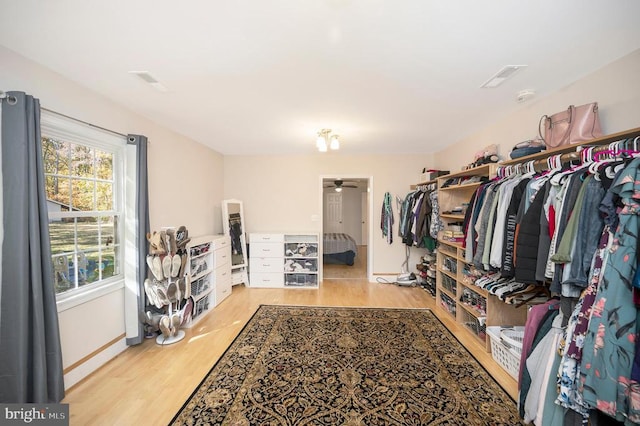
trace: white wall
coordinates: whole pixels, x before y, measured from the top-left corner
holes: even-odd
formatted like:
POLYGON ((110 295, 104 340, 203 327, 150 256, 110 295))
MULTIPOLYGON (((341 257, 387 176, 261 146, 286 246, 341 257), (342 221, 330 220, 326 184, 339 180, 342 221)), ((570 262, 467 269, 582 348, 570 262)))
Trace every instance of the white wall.
MULTIPOLYGON (((432 155, 341 155, 315 152, 309 155, 291 156, 226 156, 224 160, 224 194, 226 198, 236 198, 244 201, 244 212, 247 232, 277 232, 294 231, 321 232, 321 222, 312 220, 314 216, 321 217, 322 209, 322 197, 321 176, 340 176, 347 180, 350 175, 373 177, 373 232, 372 237, 373 273, 394 275, 398 273, 404 258, 404 248, 397 237, 391 246, 386 243, 379 228, 381 207, 384 193, 389 191, 393 197, 397 195, 403 198, 410 190, 410 185, 418 182, 423 167, 433 167, 432 155)), ((396 223, 395 228, 397 233, 397 211, 394 204, 396 223)), ((315 149, 311 140, 309 148, 311 152, 315 149)))
POLYGON ((559 91, 524 106, 519 110, 495 123, 491 123, 484 129, 435 154, 435 163, 438 168, 454 171, 460 170, 462 166, 471 162, 473 153, 492 143, 498 144, 501 159, 509 159, 509 152, 516 143, 536 136, 540 117, 545 114, 552 114, 566 109, 570 104, 579 105, 595 101, 599 102, 599 111, 604 135, 633 128, 640 127, 640 49, 581 79, 559 91))
MULTIPOLYGON (((146 135, 150 141, 148 161, 149 171, 150 211, 151 229, 158 229, 163 226, 186 225, 191 235, 201 235, 221 232, 220 202, 223 198, 223 157, 214 151, 129 111, 125 108, 1 46, 0 47, 0 89, 7 91, 14 90, 27 92, 40 100, 42 107, 124 134, 131 133, 146 135)), ((125 333, 123 313, 123 290, 119 289, 98 299, 60 313, 61 336, 63 347, 63 362, 66 369, 125 333)), ((64 376, 67 387, 98 367, 94 362, 91 368, 81 365, 64 376)), ((167 94, 167 102, 171 101, 170 94, 167 94)), ((103 356, 102 363, 109 359, 103 356)))

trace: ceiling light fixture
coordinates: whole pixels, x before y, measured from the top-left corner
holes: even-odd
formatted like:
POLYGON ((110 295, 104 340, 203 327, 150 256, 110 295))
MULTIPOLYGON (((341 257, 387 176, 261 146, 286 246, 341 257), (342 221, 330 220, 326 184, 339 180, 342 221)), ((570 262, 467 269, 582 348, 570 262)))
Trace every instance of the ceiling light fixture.
POLYGON ((316 146, 320 152, 327 152, 328 149, 334 150, 338 150, 340 148, 339 135, 330 133, 333 131, 330 129, 322 129, 318 132, 318 136, 316 142, 316 146))

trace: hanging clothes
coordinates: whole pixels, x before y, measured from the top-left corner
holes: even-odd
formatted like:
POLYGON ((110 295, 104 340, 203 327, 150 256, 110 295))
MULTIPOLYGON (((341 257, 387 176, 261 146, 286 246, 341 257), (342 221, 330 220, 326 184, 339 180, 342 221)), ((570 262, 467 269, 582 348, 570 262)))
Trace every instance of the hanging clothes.
POLYGON ((627 418, 640 419, 640 395, 637 388, 632 389, 630 379, 635 350, 636 327, 638 312, 633 302, 632 280, 637 268, 637 247, 640 222, 637 217, 640 212, 640 159, 634 159, 623 171, 610 190, 620 201, 619 222, 614 233, 607 267, 604 271, 594 304, 584 345, 589 350, 584 350, 580 374, 584 377, 583 394, 585 402, 622 422, 627 418))
POLYGON ((386 240, 388 244, 392 244, 393 240, 393 228, 394 220, 392 204, 392 197, 390 193, 386 192, 384 196, 381 215, 381 225, 382 235, 386 240))

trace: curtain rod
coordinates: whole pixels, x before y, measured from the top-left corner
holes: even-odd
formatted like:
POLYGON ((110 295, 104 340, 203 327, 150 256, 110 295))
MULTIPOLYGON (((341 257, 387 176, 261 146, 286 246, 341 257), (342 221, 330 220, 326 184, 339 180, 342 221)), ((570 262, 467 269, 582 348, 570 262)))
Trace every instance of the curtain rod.
MULTIPOLYGON (((120 136, 127 138, 128 135, 99 126, 87 122, 52 110, 42 107, 40 109, 56 115, 87 125, 94 128, 114 134, 120 136)), ((2 96, 0 93, 0 97, 2 96)))

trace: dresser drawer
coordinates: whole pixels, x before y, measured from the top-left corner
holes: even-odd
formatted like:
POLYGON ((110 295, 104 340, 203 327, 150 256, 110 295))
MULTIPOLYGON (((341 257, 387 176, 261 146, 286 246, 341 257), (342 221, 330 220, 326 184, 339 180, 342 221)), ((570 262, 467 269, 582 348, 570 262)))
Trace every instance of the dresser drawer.
POLYGON ((281 258, 270 258, 250 257, 250 272, 282 272, 283 268, 281 267, 283 262, 281 258))
POLYGON ((252 273, 250 277, 251 287, 282 287, 284 284, 284 276, 282 272, 277 273, 252 273))
POLYGON ((214 250, 214 267, 217 268, 221 267, 231 262, 231 254, 229 246, 214 250))
POLYGON ((251 243, 267 243, 271 242, 278 243, 284 243, 284 234, 271 234, 251 233, 249 239, 251 243))
POLYGON ((271 257, 280 257, 280 258, 284 256, 284 244, 276 242, 272 242, 268 243, 252 243, 250 246, 250 258, 271 257))
POLYGON ((216 283, 226 280, 231 280, 231 272, 230 268, 229 268, 221 267, 223 268, 218 268, 214 270, 215 280, 216 285, 218 284, 216 283))
POLYGON ((215 290, 215 304, 217 305, 230 295, 232 291, 231 278, 230 274, 227 274, 224 279, 220 280, 221 281, 216 281, 215 290))

